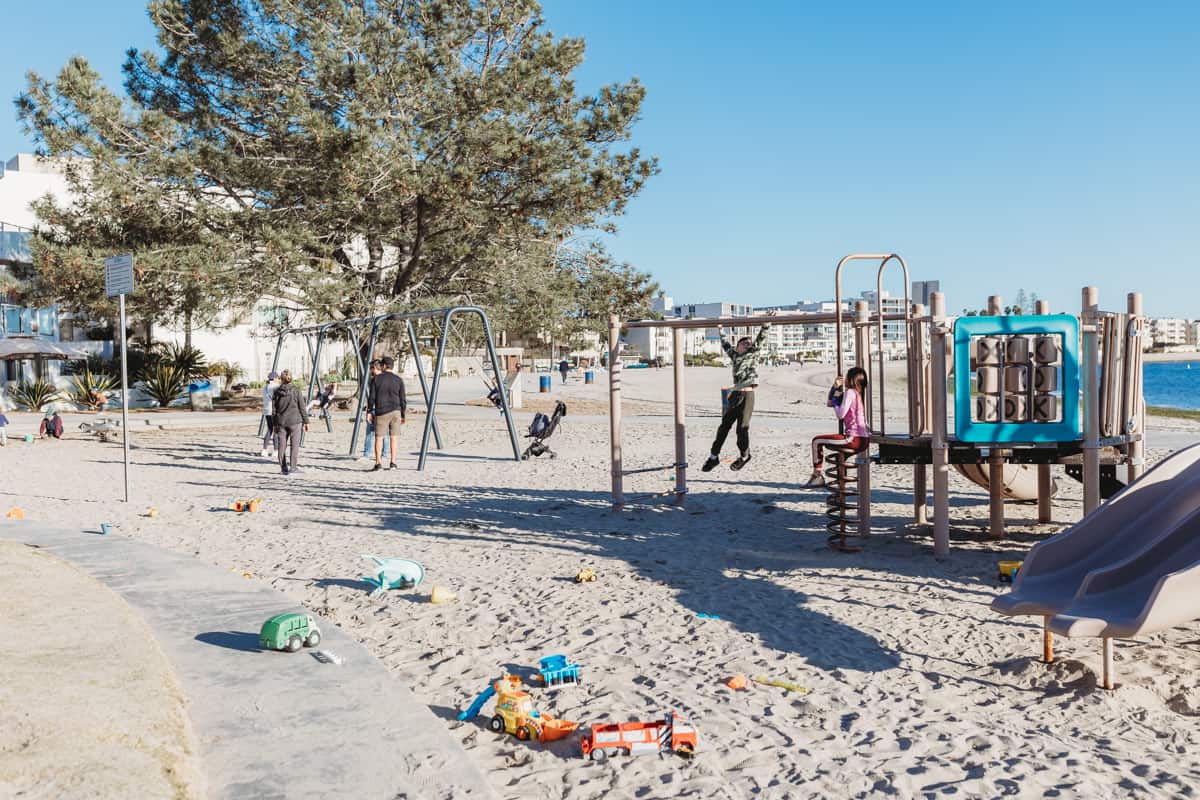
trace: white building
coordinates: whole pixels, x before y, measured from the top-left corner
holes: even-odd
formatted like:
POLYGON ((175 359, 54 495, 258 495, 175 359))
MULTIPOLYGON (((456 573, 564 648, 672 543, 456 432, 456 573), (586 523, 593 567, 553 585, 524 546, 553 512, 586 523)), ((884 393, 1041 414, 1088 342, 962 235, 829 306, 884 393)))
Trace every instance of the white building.
MULTIPOLYGON (((1154 345, 1160 347, 1169 347, 1185 345, 1194 342, 1189 342, 1189 331, 1193 325, 1190 321, 1180 318, 1152 318, 1150 326, 1151 339, 1154 345)), ((1190 335, 1194 337, 1194 332, 1190 335)))

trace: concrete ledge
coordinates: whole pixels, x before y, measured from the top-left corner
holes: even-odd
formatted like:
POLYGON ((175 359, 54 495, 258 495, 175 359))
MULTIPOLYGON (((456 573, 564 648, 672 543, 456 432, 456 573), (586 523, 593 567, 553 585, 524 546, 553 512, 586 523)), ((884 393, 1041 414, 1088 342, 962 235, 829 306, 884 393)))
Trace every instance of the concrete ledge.
POLYGON ((189 702, 188 712, 198 741, 209 795, 214 798, 280 798, 349 796, 371 798, 494 798, 483 774, 437 718, 367 650, 326 620, 320 622, 324 648, 344 658, 342 666, 319 663, 307 648, 295 654, 259 651, 256 639, 262 622, 272 614, 306 610, 261 583, 165 550, 119 536, 50 529, 30 522, 3 522, 0 537, 37 546, 72 563, 112 589, 143 616, 175 670, 189 702))

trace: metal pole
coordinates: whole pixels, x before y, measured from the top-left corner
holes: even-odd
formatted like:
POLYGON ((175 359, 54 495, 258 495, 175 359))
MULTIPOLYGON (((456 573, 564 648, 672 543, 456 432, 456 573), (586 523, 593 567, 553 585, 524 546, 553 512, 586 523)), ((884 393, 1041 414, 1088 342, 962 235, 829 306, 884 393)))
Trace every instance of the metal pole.
POLYGON ((675 505, 684 506, 687 487, 687 450, 685 396, 684 330, 680 329, 672 330, 673 342, 674 423, 675 427, 676 494, 674 499, 675 505))
POLYGON ((445 350, 450 328, 450 321, 454 310, 448 310, 443 318, 443 325, 439 343, 437 357, 433 367, 434 373, 432 387, 429 398, 417 469, 422 472, 427 458, 428 446, 434 423, 434 410, 442 372, 444 364, 445 350))
POLYGON ((415 362, 418 378, 426 405, 428 415, 433 418, 432 428, 436 446, 439 450, 443 449, 443 444, 436 418, 434 406, 430 401, 430 393, 419 349, 419 343, 411 320, 405 321, 409 341, 415 362))
POLYGON ((360 382, 358 403, 356 405, 355 417, 349 455, 354 457, 357 453, 357 449, 361 428, 362 418, 367 400, 369 384, 369 366, 373 359, 374 349, 380 321, 380 317, 372 319, 372 324, 367 354, 364 363, 367 368, 366 378, 360 382))
POLYGON ((936 557, 943 558, 949 556, 949 479, 947 417, 947 391, 945 309, 944 293, 934 292, 931 296, 931 404, 933 413, 931 443, 933 467, 934 515, 934 553, 936 557))
POLYGON ((1043 619, 1043 662, 1048 664, 1053 663, 1054 659, 1053 646, 1053 634, 1049 627, 1050 616, 1045 616, 1043 619))
MULTIPOLYGON (((1037 464, 1037 482, 1038 486, 1037 517, 1039 523, 1050 523, 1052 519, 1051 493, 1052 489, 1051 464, 1037 464)), ((1049 301, 1038 300, 1035 309, 1036 315, 1048 315, 1050 311, 1049 301)))
POLYGON ((608 355, 610 415, 610 451, 612 503, 614 511, 622 509, 624 504, 623 493, 623 474, 621 439, 622 428, 621 413, 619 344, 621 327, 619 317, 615 314, 609 314, 609 351, 608 355))
MULTIPOLYGON (((482 309, 470 309, 477 312, 481 319, 484 329, 487 347, 497 384, 501 403, 501 410, 506 422, 515 461, 521 461, 521 452, 517 434, 508 401, 507 392, 500 369, 500 365, 489 320, 482 309)), ((439 449, 442 447, 435 420, 434 431, 439 449)), ((431 405, 428 412, 432 414, 433 406, 431 405)), ((458 310, 454 309, 451 314, 458 310)))
MULTIPOLYGON (((909 434, 914 438, 923 434, 926 430, 925 422, 928 416, 928 389, 925 379, 925 353, 924 340, 921 329, 926 310, 922 304, 912 304, 912 320, 908 323, 909 333, 909 349, 907 353, 910 403, 909 434)), ((913 510, 914 524, 923 525, 927 523, 927 465, 918 463, 913 465, 913 510)))
POLYGON ((1106 690, 1114 690, 1113 671, 1113 639, 1110 637, 1103 637, 1103 688, 1106 690))
MULTIPOLYGON (((322 328, 318 333, 315 352, 312 352, 313 364, 312 377, 306 393, 306 409, 311 403, 316 386, 320 378, 319 372, 320 360, 323 349, 326 332, 326 328, 322 328)), ((300 443, 303 447, 306 436, 306 433, 302 428, 300 438, 300 443)))
MULTIPOLYGON (((843 374, 842 339, 842 298, 841 273, 846 264, 854 260, 886 260, 894 254, 853 254, 843 257, 839 262, 835 271, 835 325, 837 370, 838 374, 843 374)), ((775 324, 787 324, 788 320, 781 317, 775 324)), ((806 324, 801 319, 798 324, 806 324)))
POLYGON ((128 397, 129 389, 127 361, 126 313, 125 294, 119 294, 119 307, 121 342, 122 415, 122 430, 124 477, 124 502, 128 503, 130 499, 129 480, 130 452, 130 431, 128 421, 128 397))
MULTIPOLYGON (((1130 442, 1128 446, 1127 483, 1132 483, 1144 472, 1145 446, 1145 407, 1142 386, 1142 359, 1140 335, 1127 336, 1127 377, 1126 394, 1129 399, 1123 422, 1128 429, 1120 432, 1136 435, 1139 439, 1130 442)), ((1127 300, 1127 309, 1129 316, 1129 325, 1134 333, 1141 334, 1143 307, 1142 293, 1129 293, 1127 300)))
MULTIPOLYGON (((282 347, 288 332, 285 330, 280 333, 277 339, 277 342, 270 372, 277 372, 281 355, 282 347)), ((260 422, 257 436, 261 439, 265 434, 266 419, 260 414, 260 422)))
POLYGON ((1099 413, 1097 363, 1099 308, 1097 287, 1085 287, 1082 291, 1082 333, 1083 346, 1082 363, 1084 386, 1084 429, 1083 459, 1084 515, 1092 512, 1100 504, 1099 479, 1099 413))
MULTIPOLYGON (((860 300, 855 303, 854 331, 855 335, 855 351, 856 365, 862 367, 867 371, 869 383, 867 391, 862 398, 866 420, 869 428, 875 430, 872 425, 873 402, 870 387, 874 382, 875 376, 871 374, 870 330, 869 323, 869 307, 866 301, 860 300)), ((838 374, 844 377, 844 373, 839 370, 838 374)))
MULTIPOLYGON (((904 301, 906 348, 906 359, 911 354, 911 341, 908 323, 911 318, 910 278, 908 268, 902 257, 896 254, 890 254, 883 259, 877 271, 877 292, 876 301, 879 353, 879 370, 878 377, 880 416, 880 433, 886 435, 885 408, 885 334, 882 299, 882 274, 888 262, 894 259, 900 263, 904 274, 904 301)), ((912 397, 910 385, 908 407, 910 426, 913 413, 912 397)))

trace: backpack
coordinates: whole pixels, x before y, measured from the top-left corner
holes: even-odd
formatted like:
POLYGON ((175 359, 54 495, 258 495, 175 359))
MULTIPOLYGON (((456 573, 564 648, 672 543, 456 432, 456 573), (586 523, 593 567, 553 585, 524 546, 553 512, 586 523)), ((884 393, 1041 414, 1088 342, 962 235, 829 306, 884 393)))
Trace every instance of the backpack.
POLYGON ((528 428, 529 435, 535 437, 542 435, 550 427, 550 419, 545 413, 537 412, 534 417, 528 428))

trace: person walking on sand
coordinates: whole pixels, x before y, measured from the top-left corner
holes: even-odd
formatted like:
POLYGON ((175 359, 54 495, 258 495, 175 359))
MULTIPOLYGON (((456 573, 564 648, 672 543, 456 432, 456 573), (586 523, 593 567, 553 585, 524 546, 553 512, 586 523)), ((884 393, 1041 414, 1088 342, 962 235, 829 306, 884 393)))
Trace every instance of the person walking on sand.
POLYGON ((273 415, 275 427, 276 444, 282 473, 286 475, 301 472, 298 463, 301 433, 309 430, 309 418, 305 403, 293 381, 290 371, 284 370, 280 376, 281 382, 272 395, 273 415))
POLYGON ((272 371, 267 377, 267 381, 263 388, 262 397, 262 413, 265 424, 265 431, 260 456, 268 458, 274 458, 277 447, 273 413, 273 393, 279 385, 279 373, 272 371))
POLYGON ((701 468, 703 472, 709 472, 720 463, 720 453, 730 429, 736 424, 736 433, 739 456, 731 465, 731 469, 739 471, 751 460, 750 449, 749 428, 754 406, 754 392, 758 384, 757 368, 761 357, 761 348, 770 327, 769 322, 761 327, 756 338, 743 337, 733 346, 723 333, 721 339, 722 348, 731 361, 734 384, 728 394, 726 407, 708 458, 701 468))
MULTIPOLYGON (((374 445, 376 437, 375 424, 369 420, 372 418, 368 412, 368 421, 366 427, 366 434, 364 438, 364 444, 361 457, 365 459, 374 452, 374 445)), ((377 375, 381 373, 380 361, 376 359, 371 362, 369 370, 368 387, 377 375)), ((382 455, 385 457, 389 455, 389 442, 385 439, 382 445, 382 455)))
POLYGON ((402 379, 391 371, 394 363, 392 358, 385 356, 380 359, 381 372, 371 379, 368 400, 368 423, 375 425, 375 462, 371 472, 383 469, 381 460, 384 436, 390 449, 389 469, 396 469, 395 457, 397 450, 396 438, 399 434, 401 426, 406 423, 406 412, 407 404, 404 383, 402 379))
POLYGON ((561 376, 561 381, 564 385, 567 381, 567 377, 570 367, 570 366, 567 360, 564 359, 560 361, 558 368, 561 376))
POLYGON ((866 370, 860 367, 852 367, 844 378, 838 375, 828 395, 827 405, 833 408, 843 427, 844 433, 818 435, 812 439, 812 472, 804 487, 817 487, 825 485, 821 469, 823 448, 834 447, 858 452, 868 446, 870 433, 865 416, 864 398, 868 383, 866 370))

